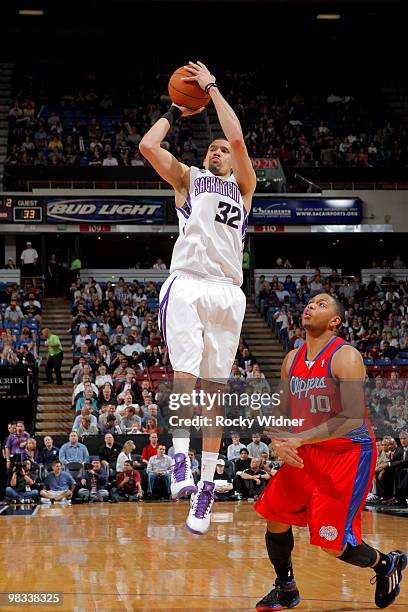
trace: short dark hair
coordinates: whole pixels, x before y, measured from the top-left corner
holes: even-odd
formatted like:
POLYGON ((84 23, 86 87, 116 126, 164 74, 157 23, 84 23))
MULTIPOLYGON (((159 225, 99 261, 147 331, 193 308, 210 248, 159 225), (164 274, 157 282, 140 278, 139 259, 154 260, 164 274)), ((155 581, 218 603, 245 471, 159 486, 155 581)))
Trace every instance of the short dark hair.
POLYGON ((55 467, 55 465, 60 464, 62 465, 61 461, 58 459, 57 459, 53 461, 51 465, 53 466, 51 467, 55 467))
POLYGON ((243 452, 245 452, 249 454, 249 452, 247 448, 241 448, 240 453, 241 454, 243 452))
POLYGON ((342 325, 345 319, 345 309, 343 303, 335 296, 329 294, 334 304, 336 309, 336 313, 337 313, 341 320, 342 325))

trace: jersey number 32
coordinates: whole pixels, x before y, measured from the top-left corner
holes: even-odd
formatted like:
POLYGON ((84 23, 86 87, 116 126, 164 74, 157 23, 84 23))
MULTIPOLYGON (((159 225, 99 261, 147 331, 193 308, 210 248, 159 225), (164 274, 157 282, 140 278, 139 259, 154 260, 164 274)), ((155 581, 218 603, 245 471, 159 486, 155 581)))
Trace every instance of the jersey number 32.
POLYGON ((218 205, 218 211, 215 217, 215 221, 228 225, 236 229, 239 229, 239 223, 241 220, 241 209, 238 207, 230 204, 226 202, 220 201, 218 205))

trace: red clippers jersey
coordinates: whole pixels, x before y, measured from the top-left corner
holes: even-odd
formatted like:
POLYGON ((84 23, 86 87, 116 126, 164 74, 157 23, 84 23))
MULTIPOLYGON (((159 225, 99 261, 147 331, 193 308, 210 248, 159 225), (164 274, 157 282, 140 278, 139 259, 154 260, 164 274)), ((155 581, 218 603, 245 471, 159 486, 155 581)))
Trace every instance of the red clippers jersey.
POLYGON ((288 379, 289 411, 291 419, 304 419, 303 424, 299 424, 298 430, 303 431, 316 427, 342 411, 341 404, 339 384, 332 376, 331 369, 331 361, 335 352, 347 343, 339 337, 333 336, 312 362, 307 362, 307 346, 306 342, 299 348, 291 366, 288 379))

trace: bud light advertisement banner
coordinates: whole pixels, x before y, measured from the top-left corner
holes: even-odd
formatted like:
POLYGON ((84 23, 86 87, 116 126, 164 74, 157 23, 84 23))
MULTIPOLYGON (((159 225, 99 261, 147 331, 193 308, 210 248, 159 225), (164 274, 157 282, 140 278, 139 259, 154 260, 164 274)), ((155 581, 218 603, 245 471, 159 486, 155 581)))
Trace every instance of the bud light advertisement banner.
POLYGON ((62 198, 54 197, 46 199, 46 217, 48 223, 90 223, 103 224, 107 223, 114 224, 164 224, 165 197, 120 197, 116 198, 66 197, 62 198))
POLYGON ((359 225, 362 220, 362 202, 360 198, 306 198, 302 199, 290 198, 260 198, 254 197, 252 203, 252 208, 249 222, 253 225, 311 225, 346 224, 359 225))

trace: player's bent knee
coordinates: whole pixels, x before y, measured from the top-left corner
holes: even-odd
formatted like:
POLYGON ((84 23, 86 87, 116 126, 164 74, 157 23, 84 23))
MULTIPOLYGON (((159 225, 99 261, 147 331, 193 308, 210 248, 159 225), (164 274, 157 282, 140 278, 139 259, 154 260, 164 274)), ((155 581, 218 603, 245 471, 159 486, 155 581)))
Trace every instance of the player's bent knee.
POLYGON ((267 521, 267 530, 271 533, 282 533, 289 530, 291 527, 290 525, 286 524, 276 521, 267 521))

